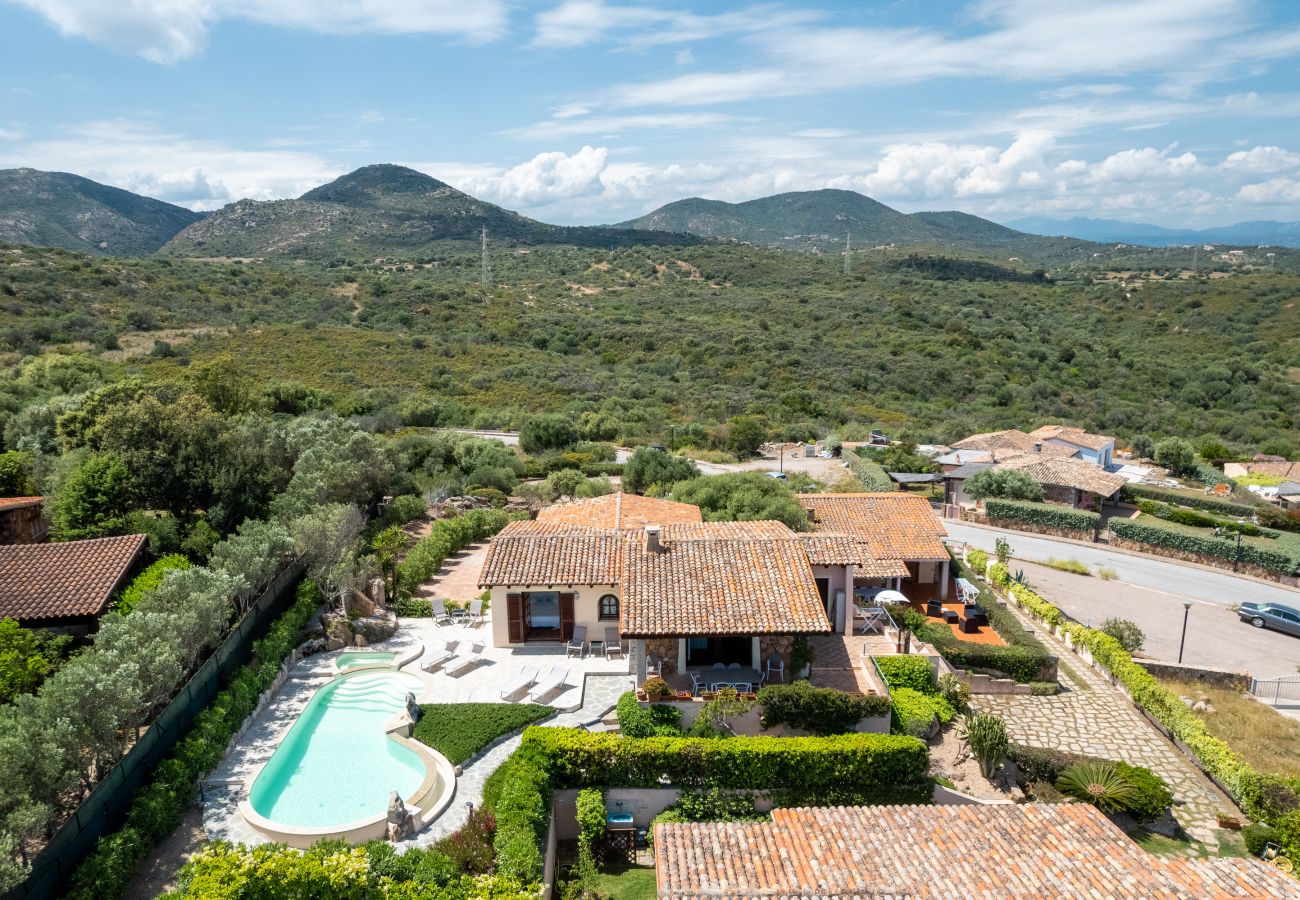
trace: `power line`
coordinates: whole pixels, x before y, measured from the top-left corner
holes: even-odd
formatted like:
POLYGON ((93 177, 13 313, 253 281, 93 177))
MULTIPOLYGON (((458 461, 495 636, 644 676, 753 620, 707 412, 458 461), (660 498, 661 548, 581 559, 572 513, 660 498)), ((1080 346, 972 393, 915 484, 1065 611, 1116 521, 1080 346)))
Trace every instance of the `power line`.
POLYGON ((844 274, 848 276, 851 272, 852 255, 851 236, 851 232, 846 232, 846 242, 844 254, 845 255, 844 264, 844 274))
POLYGON ((481 233, 481 280, 483 288, 490 287, 492 282, 492 275, 488 244, 488 235, 486 227, 483 227, 481 233))

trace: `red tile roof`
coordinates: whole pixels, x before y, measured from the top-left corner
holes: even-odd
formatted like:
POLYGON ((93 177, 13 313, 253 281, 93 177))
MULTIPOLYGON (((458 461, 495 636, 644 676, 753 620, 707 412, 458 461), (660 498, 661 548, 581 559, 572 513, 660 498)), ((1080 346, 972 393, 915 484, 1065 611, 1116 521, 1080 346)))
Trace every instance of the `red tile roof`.
POLYGON ((699 900, 703 898, 832 898, 844 900, 890 897, 942 900, 949 898, 1107 900, 1300 897, 1300 885, 1280 871, 1251 859, 1168 859, 1150 855, 1091 806, 1083 804, 839 807, 773 810, 770 822, 700 823, 662 823, 654 829, 659 900, 699 900))
POLYGON ((999 463, 993 468, 1001 470, 1015 469, 1023 472, 1041 484, 1072 488, 1109 497, 1121 489, 1128 481, 1124 476, 1108 472, 1099 466, 1085 461, 1071 458, 1047 457, 1039 453, 1031 452, 999 463))
POLYGON ((666 527, 661 533, 661 550, 648 550, 644 535, 634 537, 626 546, 620 632, 629 637, 736 634, 741 635, 826 633, 831 632, 803 543, 781 523, 733 522, 666 527))
POLYGON ((45 498, 40 496, 29 496, 27 497, 12 497, 0 498, 0 512, 4 512, 8 510, 42 504, 45 498))
POLYGON ((620 583, 623 567, 623 548, 629 532, 535 521, 516 521, 509 524, 492 539, 479 580, 479 586, 582 585, 614 585, 620 583))
POLYGON ((1100 450, 1116 442, 1114 437, 1087 432, 1081 428, 1059 424, 1042 426, 1029 432, 1029 436, 1037 441, 1059 440, 1092 450, 1100 450))
POLYGON ((948 533, 924 497, 901 492, 845 494, 799 494, 800 501, 809 512, 815 533, 846 534, 867 542, 873 557, 878 560, 948 560, 949 556, 941 540, 948 533))
POLYGON ((884 578, 893 577, 909 577, 909 571, 900 559, 877 559, 873 556, 869 543, 851 536, 829 533, 799 534, 808 554, 810 563, 815 566, 828 566, 851 565, 855 567, 855 576, 884 578))
POLYGON ((128 573, 147 541, 147 535, 124 536, 44 544, 0 545, 0 617, 15 618, 23 622, 99 615, 104 610, 113 592, 128 573))
POLYGON ((638 529, 648 525, 702 522, 700 507, 690 504, 620 492, 546 507, 538 512, 537 522, 564 523, 599 528, 624 529, 638 529))

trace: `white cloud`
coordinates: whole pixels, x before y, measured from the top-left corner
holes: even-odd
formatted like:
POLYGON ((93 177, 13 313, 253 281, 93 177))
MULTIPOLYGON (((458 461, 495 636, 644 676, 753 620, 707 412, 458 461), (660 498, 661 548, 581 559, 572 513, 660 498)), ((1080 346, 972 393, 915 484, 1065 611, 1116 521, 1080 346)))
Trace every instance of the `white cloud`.
POLYGON ((606 168, 609 153, 608 148, 585 146, 572 155, 559 150, 540 153, 528 161, 504 170, 481 166, 464 166, 456 164, 424 164, 417 167, 471 194, 511 208, 544 207, 558 202, 599 195, 604 189, 601 177, 606 168))
POLYGON ((0 160, 13 165, 27 165, 49 170, 68 171, 102 182, 198 210, 213 209, 239 198, 264 200, 294 197, 341 174, 342 168, 314 154, 277 149, 251 150, 232 147, 217 141, 196 140, 182 134, 163 131, 151 123, 122 119, 93 121, 68 130, 66 134, 53 139, 34 141, 0 149, 0 160))
MULTIPOLYGON (((705 15, 647 5, 613 5, 600 0, 566 0, 557 6, 536 15, 536 33, 532 42, 536 46, 555 48, 573 48, 611 40, 634 45, 660 44, 702 40, 729 34, 743 34, 785 28, 818 20, 823 16, 819 12, 786 10, 776 6, 764 5, 713 15, 705 15)), ((677 64, 687 64, 694 58, 685 50, 686 56, 678 53, 677 64)))
POLYGON ((198 55, 204 49, 210 26, 226 19, 241 19, 268 25, 333 34, 375 33, 388 34, 426 33, 447 35, 475 40, 489 40, 502 34, 506 21, 505 0, 475 0, 467 3, 454 0, 119 0, 0 0, 29 8, 42 16, 63 35, 84 38, 157 63, 172 63, 198 55))
POLYGON ((624 115, 587 116, 582 112, 572 112, 563 109, 553 114, 553 118, 519 128, 509 129, 502 133, 519 139, 536 140, 547 140, 578 135, 592 135, 609 136, 640 129, 693 129, 710 127, 735 122, 735 117, 719 113, 655 113, 624 115))
POLYGON ((1268 204, 1273 205, 1285 203, 1300 203, 1300 178, 1283 178, 1279 177, 1260 183, 1251 184, 1243 186, 1238 193, 1238 198, 1245 202, 1253 204, 1268 204))
POLYGON ((0 140, 7 140, 14 141, 21 140, 24 136, 23 132, 19 130, 10 128, 0 128, 0 140))

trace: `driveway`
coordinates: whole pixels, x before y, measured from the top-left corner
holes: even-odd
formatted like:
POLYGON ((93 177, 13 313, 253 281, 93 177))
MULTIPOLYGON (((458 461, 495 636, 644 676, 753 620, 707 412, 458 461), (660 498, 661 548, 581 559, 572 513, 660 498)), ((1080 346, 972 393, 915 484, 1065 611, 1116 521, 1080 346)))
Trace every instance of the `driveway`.
MULTIPOLYGON (((1147 636, 1142 655, 1159 661, 1177 661, 1184 612, 1183 595, 1096 577, 1075 575, 1017 560, 1013 567, 1023 569, 1033 589, 1072 617, 1089 626, 1097 627, 1109 617, 1133 620, 1147 636)), ((1250 627, 1222 604, 1195 600, 1188 613, 1187 635, 1183 663, 1240 672, 1247 671, 1258 679, 1296 674, 1300 658, 1300 638, 1250 627)))

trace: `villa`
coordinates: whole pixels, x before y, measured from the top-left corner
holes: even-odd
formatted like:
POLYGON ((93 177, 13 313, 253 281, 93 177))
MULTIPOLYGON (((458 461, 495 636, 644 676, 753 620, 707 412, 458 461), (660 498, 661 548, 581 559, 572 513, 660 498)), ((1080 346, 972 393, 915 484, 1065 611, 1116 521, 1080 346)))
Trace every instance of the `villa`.
POLYGON ((1149 898, 1288 898, 1296 896, 1296 884, 1288 875, 1255 859, 1233 858, 1188 859, 1150 855, 1092 806, 1079 803, 1061 804, 843 807, 775 809, 767 822, 662 823, 655 830, 657 893, 660 900, 696 900, 700 898, 862 898, 883 897, 948 898, 968 897, 1142 900, 1149 898))
POLYGON ((1113 465, 1115 437, 1090 433, 1078 427, 1062 425, 1044 425, 1028 433, 1013 429, 972 435, 952 444, 951 452, 937 461, 947 469, 973 462, 1000 463, 1016 457, 1032 453, 1039 453, 1047 456, 1069 458, 1107 469, 1113 465))
POLYGON ((107 608, 116 591, 125 584, 139 562, 147 540, 147 535, 139 534, 53 543, 0 545, 0 617, 16 619, 23 627, 57 629, 80 633, 95 631, 99 617, 107 608))
POLYGON ((43 511, 44 497, 38 496, 0 498, 0 545, 41 543, 47 538, 50 524, 43 511))

